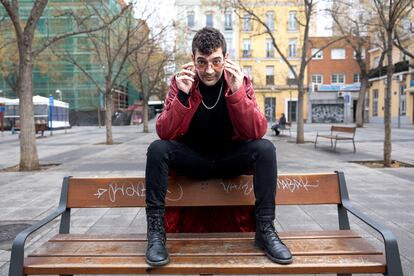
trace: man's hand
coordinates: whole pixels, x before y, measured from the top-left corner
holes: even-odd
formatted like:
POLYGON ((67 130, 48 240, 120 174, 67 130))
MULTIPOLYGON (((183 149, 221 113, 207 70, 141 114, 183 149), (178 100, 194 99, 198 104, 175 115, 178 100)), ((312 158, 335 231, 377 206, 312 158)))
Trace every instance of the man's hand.
POLYGON ((191 88, 194 81, 195 73, 195 67, 193 61, 188 63, 181 66, 182 70, 175 75, 176 83, 178 88, 182 91, 188 94, 189 93, 191 88))
POLYGON ((225 63, 224 68, 228 74, 228 80, 230 88, 233 93, 237 91, 241 88, 243 84, 244 74, 241 70, 239 66, 231 60, 227 59, 225 63))

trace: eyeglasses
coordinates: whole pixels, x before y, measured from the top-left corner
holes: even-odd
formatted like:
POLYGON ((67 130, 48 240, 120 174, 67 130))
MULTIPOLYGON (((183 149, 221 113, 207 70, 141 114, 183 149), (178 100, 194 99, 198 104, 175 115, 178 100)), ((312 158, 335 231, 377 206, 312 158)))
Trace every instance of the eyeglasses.
POLYGON ((224 64, 223 60, 219 59, 214 60, 211 62, 210 62, 206 60, 201 59, 197 60, 195 65, 198 70, 205 71, 210 65, 211 64, 214 70, 217 71, 221 70, 222 69, 224 64))

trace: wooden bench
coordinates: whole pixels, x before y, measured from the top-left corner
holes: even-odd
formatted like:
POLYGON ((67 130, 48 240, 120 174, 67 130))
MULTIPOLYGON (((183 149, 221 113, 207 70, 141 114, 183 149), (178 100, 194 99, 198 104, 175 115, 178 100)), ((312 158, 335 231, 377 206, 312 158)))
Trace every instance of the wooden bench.
POLYGON ((48 130, 47 129, 47 124, 45 123, 35 123, 35 133, 38 134, 38 132, 41 132, 41 136, 44 136, 44 131, 48 130))
POLYGON ((280 128, 279 128, 281 132, 287 131, 289 132, 289 136, 291 136, 291 124, 290 122, 286 122, 286 124, 280 126, 280 128))
MULTIPOLYGON (((284 123, 286 124, 280 125, 279 124, 278 130, 281 132, 287 131, 289 132, 289 136, 291 136, 291 123, 289 122, 284 123)), ((272 127, 273 128, 271 128, 274 133, 275 136, 277 136, 277 134, 276 129, 272 127)))
MULTIPOLYGON (((68 177, 64 178, 59 207, 46 218, 20 233, 15 239, 12 250, 9 276, 56 274, 208 274, 305 274, 334 273, 344 276, 353 273, 380 273, 391 276, 403 276, 397 241, 392 233, 353 207, 350 202, 343 172, 330 173, 289 175, 279 175, 277 186, 277 204, 282 205, 332 204, 337 206, 339 225, 339 230, 279 232, 281 237, 292 251, 294 257, 293 264, 281 265, 272 262, 259 250, 253 245, 254 233, 188 233, 168 234, 167 243, 171 261, 168 265, 161 267, 151 267, 145 262, 146 234, 70 234, 71 209, 77 208, 145 207, 144 178, 84 178, 68 177), (25 242, 28 236, 57 217, 61 217, 59 233, 31 253, 25 254, 25 242), (380 233, 384 240, 385 250, 373 247, 368 239, 351 230, 347 213, 353 214, 368 226, 380 233)), ((167 200, 167 206, 206 206, 221 205, 241 206, 254 204, 254 193, 252 187, 252 176, 242 176, 230 179, 220 179, 201 181, 176 176, 170 178, 167 200)))
POLYGON ((354 152, 356 152, 355 142, 354 139, 356 131, 356 127, 335 126, 331 126, 330 134, 319 134, 319 132, 317 132, 317 133, 314 146, 316 147, 318 138, 320 137, 330 139, 331 143, 331 149, 332 147, 335 152, 336 150, 337 141, 340 140, 344 141, 345 140, 351 140, 353 144, 354 152), (332 142, 335 140, 335 143, 332 142))

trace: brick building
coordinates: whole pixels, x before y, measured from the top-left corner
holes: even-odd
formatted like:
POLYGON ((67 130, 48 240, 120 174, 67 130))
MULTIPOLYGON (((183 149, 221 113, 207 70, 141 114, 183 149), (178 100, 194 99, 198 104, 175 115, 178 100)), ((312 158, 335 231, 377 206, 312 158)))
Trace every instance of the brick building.
MULTIPOLYGON (((313 57, 307 67, 308 83, 309 90, 308 93, 308 117, 312 123, 351 123, 355 121, 356 104, 360 87, 360 70, 356 61, 353 48, 343 40, 341 40, 325 48, 313 57)), ((322 48, 335 38, 333 37, 310 37, 310 42, 308 56, 315 54, 318 50, 322 48)), ((367 47, 365 47, 363 57, 368 60, 367 54, 367 47)))

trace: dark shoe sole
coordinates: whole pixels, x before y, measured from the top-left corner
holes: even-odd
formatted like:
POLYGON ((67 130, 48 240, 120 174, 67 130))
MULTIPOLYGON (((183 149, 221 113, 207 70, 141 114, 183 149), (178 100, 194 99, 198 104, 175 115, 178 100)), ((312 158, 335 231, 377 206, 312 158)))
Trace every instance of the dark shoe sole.
POLYGON ((167 257, 167 259, 160 261, 155 262, 151 261, 146 258, 146 261, 149 265, 154 266, 163 266, 169 263, 170 261, 169 257, 167 257))
POLYGON ((293 258, 287 259, 279 259, 274 257, 267 253, 264 247, 261 243, 256 240, 255 241, 255 246, 259 248, 264 251, 266 256, 271 260, 276 263, 281 264, 291 264, 293 262, 293 258))

